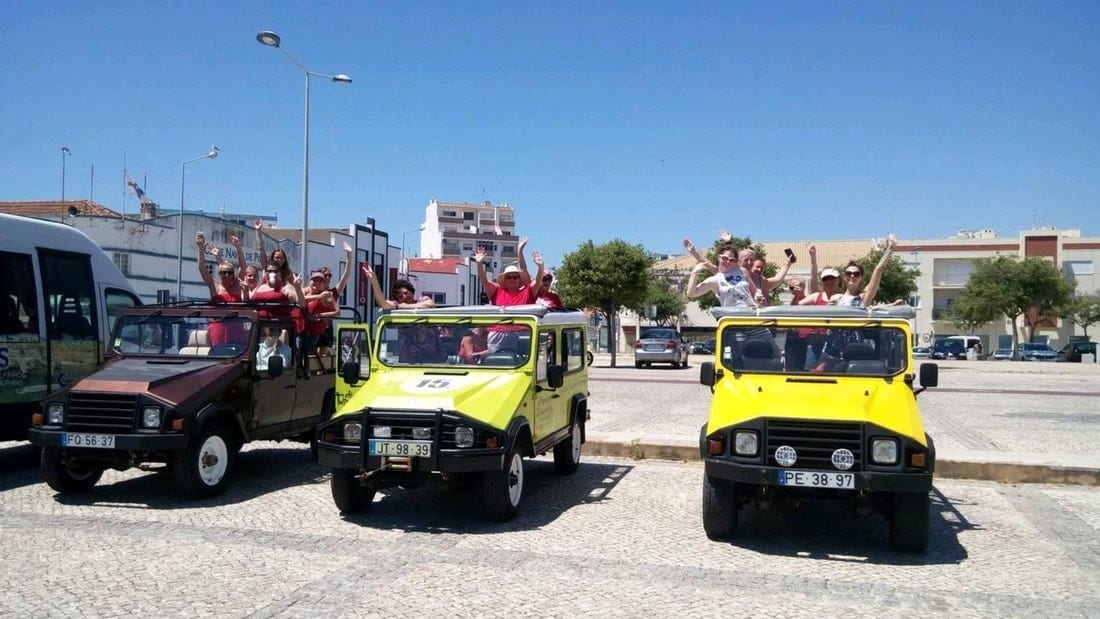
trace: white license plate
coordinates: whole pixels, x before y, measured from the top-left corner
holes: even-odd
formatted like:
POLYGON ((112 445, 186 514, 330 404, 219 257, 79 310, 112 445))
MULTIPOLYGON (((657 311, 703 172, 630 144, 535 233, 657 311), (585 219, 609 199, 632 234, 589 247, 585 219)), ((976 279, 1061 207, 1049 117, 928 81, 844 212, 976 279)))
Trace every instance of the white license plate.
POLYGON ((646 345, 644 348, 645 351, 650 352, 659 352, 665 350, 665 347, 661 345, 646 345))
POLYGON ((784 470, 778 470, 778 484, 782 486, 846 489, 854 489, 854 474, 824 471, 798 470, 784 470))
POLYGON ((115 449, 115 436, 107 434, 77 433, 64 433, 62 436, 62 446, 69 447, 94 448, 115 449))
POLYGON ((416 457, 431 457, 431 441, 410 441, 382 440, 370 439, 368 442, 368 453, 372 456, 393 456, 416 457))

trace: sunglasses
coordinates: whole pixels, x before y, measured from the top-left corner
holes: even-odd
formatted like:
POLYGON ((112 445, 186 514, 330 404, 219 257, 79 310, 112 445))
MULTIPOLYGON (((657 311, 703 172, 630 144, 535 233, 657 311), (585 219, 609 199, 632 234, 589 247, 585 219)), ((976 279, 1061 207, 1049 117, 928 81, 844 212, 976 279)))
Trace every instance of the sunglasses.
POLYGON ((222 275, 233 275, 233 272, 231 271, 219 271, 219 274, 222 275))
POLYGON ((514 274, 504 275, 504 279, 518 279, 521 277, 518 275, 514 274))
POLYGON ((846 271, 845 274, 846 277, 859 277, 863 274, 862 273, 857 271, 846 271))

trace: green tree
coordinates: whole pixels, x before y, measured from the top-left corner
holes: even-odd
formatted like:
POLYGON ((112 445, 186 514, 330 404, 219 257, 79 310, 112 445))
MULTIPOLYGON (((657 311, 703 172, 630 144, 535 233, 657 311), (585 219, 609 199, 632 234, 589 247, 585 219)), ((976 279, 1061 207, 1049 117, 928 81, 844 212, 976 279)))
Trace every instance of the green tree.
MULTIPOLYGON (((920 271, 916 269, 907 269, 900 257, 895 254, 891 256, 885 266, 876 296, 874 301, 880 303, 890 303, 900 299, 908 303, 908 298, 918 290, 916 279, 920 275, 920 271)), ((862 258, 856 261, 861 267, 863 274, 861 289, 868 283, 872 272, 884 253, 884 249, 875 249, 862 258)), ((841 273, 845 272, 842 268, 838 267, 841 273)))
POLYGON ((1030 257, 1021 261, 1013 256, 1001 256, 977 259, 966 286, 953 303, 952 308, 959 304, 961 310, 977 316, 1005 316, 1012 323, 1014 348, 1018 345, 1020 316, 1029 317, 1025 322, 1029 342, 1034 334, 1035 327, 1043 317, 1062 314, 1071 302, 1073 287, 1062 275, 1053 264, 1044 258, 1030 257))
POLYGON ((641 305, 630 308, 640 316, 645 316, 645 305, 654 305, 657 313, 653 319, 657 324, 664 326, 675 326, 683 313, 686 306, 684 297, 672 282, 660 275, 651 274, 648 285, 646 295, 641 305))
POLYGON ((1062 317, 1069 319, 1082 328, 1085 336, 1088 337, 1088 328, 1092 325, 1100 322, 1100 294, 1096 293, 1091 293, 1074 298, 1067 306, 1065 311, 1062 317))
POLYGON ((649 288, 650 260, 641 246, 627 243, 618 238, 597 247, 591 240, 583 242, 575 251, 564 256, 562 266, 557 271, 559 293, 568 305, 601 309, 609 319, 609 346, 612 355, 611 364, 615 367, 619 324, 616 316, 622 307, 635 308, 643 304, 649 288))

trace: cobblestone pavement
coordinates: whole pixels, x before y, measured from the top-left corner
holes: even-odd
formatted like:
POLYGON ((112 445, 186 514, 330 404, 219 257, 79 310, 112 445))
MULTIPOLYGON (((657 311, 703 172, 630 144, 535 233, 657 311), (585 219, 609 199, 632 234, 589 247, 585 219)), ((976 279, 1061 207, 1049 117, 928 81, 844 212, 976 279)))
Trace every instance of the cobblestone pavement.
MULTIPOLYGON (((918 396, 926 431, 933 436, 941 453, 981 451, 1048 455, 1053 458, 1078 457, 1099 463, 1097 445, 1100 441, 1100 364, 940 361, 939 386, 925 391, 918 396)), ((692 355, 689 369, 675 369, 662 366, 634 369, 631 355, 618 355, 617 368, 610 368, 610 355, 598 355, 590 373, 590 407, 593 415, 587 430, 596 438, 635 439, 651 443, 673 441, 697 443, 700 426, 706 421, 710 403, 710 390, 698 382, 699 365, 706 357, 692 355)))
POLYGON ((885 519, 876 514, 854 515, 848 506, 815 504, 743 515, 743 535, 732 544, 709 541, 702 532, 700 502, 702 470, 700 464, 586 457, 576 475, 559 478, 547 458, 529 462, 525 502, 518 518, 502 525, 484 522, 472 497, 431 484, 416 490, 388 490, 367 514, 342 519, 331 502, 325 470, 313 463, 304 445, 262 442, 246 446, 228 494, 195 504, 178 499, 167 474, 109 471, 91 494, 59 498, 42 483, 28 445, 0 444, 0 616, 438 616, 639 617, 759 615, 912 615, 1100 617, 1100 489, 939 480, 933 493, 931 544, 925 556, 891 552, 885 519))

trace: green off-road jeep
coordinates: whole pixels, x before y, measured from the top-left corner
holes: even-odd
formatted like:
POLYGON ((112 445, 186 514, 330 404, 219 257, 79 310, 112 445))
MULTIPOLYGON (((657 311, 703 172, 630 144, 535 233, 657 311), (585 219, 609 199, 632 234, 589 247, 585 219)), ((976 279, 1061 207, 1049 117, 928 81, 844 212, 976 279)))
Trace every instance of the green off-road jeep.
POLYGON ((716 309, 717 329, 715 360, 703 363, 699 379, 714 392, 709 417, 700 434, 700 453, 705 465, 702 506, 704 529, 709 537, 722 540, 738 533, 738 511, 751 503, 761 507, 783 504, 783 500, 851 500, 878 508, 888 516, 892 545, 899 550, 922 553, 928 542, 929 498, 935 461, 935 447, 924 429, 915 396, 926 387, 937 385, 938 369, 934 362, 920 365, 920 387, 914 385, 910 322, 915 312, 907 306, 872 310, 831 306, 772 306, 760 310, 716 309))
POLYGON ((552 310, 535 305, 507 307, 480 306, 388 311, 379 318, 371 347, 368 325, 346 325, 338 331, 340 362, 337 384, 337 413, 318 429, 318 462, 332 468, 331 491, 336 506, 344 514, 368 509, 378 489, 415 486, 433 478, 479 482, 487 515, 496 520, 506 520, 518 513, 524 486, 524 458, 552 451, 557 472, 567 474, 577 470, 587 418, 586 319, 579 310, 552 310), (475 356, 458 354, 466 336, 488 347, 475 356))

